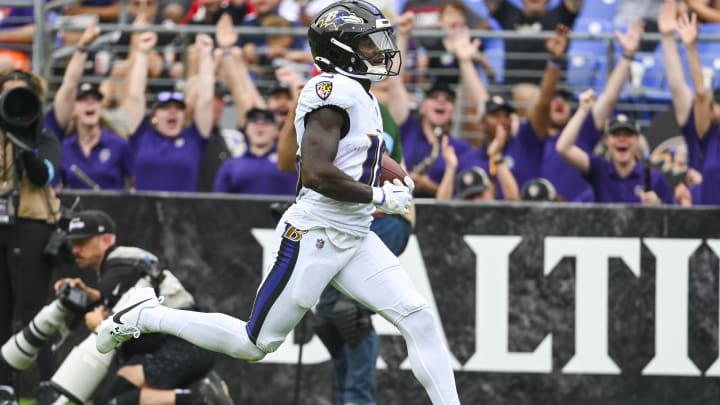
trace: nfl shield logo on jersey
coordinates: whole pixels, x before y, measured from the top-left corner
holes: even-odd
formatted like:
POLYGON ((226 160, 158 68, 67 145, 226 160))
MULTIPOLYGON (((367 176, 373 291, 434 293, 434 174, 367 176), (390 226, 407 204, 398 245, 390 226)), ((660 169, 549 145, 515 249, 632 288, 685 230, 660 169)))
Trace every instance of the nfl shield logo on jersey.
POLYGON ((315 86, 317 95, 323 100, 326 100, 330 95, 332 91, 333 87, 333 86, 332 82, 328 81, 320 81, 322 82, 318 82, 315 86))
POLYGON ((325 241, 322 239, 317 239, 315 245, 317 249, 322 249, 324 247, 325 241))

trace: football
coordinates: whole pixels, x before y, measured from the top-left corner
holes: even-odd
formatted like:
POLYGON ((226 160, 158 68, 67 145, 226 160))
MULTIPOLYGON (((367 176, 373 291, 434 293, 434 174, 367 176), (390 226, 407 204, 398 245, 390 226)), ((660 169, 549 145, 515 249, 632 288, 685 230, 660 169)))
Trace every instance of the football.
POLYGON ((395 178, 402 180, 408 175, 399 163, 395 162, 392 158, 385 154, 383 154, 382 161, 382 168, 380 176, 380 187, 387 181, 392 183, 395 178))

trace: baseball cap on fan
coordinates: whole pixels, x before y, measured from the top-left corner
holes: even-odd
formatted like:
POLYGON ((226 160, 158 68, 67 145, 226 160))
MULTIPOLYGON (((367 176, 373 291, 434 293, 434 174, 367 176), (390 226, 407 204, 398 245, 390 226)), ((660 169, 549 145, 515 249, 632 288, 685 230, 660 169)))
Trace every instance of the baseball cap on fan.
POLYGON ((105 212, 98 210, 86 210, 73 214, 68 222, 66 232, 66 238, 70 240, 85 239, 94 236, 106 233, 115 233, 116 226, 111 217, 105 212))
POLYGON ((488 115, 499 111, 504 110, 509 113, 514 113, 515 109, 510 101, 503 97, 499 95, 493 95, 485 102, 485 111, 488 115))
POLYGON ((432 97, 436 94, 441 92, 447 95, 450 102, 454 103, 456 96, 456 92, 451 88, 449 84, 441 81, 437 81, 431 85, 431 87, 426 90, 425 95, 426 98, 432 97))
POLYGON ((457 198, 462 199, 471 199, 475 196, 483 193, 490 187, 491 181, 485 170, 478 166, 473 166, 458 173, 456 182, 457 198))
POLYGON ((77 90, 76 99, 78 100, 82 98, 87 95, 91 95, 95 96, 98 100, 102 100, 103 96, 99 89, 99 85, 98 87, 95 83, 85 82, 80 84, 77 90))
POLYGON ((155 98, 155 103, 152 108, 152 110, 171 104, 175 104, 179 106, 184 109, 186 106, 183 93, 179 92, 171 91, 162 91, 157 94, 155 98))
POLYGON ((555 201, 557 198, 557 193, 553 184, 548 180, 544 178, 536 178, 529 180, 522 186, 521 193, 521 199, 524 201, 555 201))
POLYGON ((614 134, 621 131, 624 131, 631 134, 639 134, 638 126, 636 122, 631 118, 624 114, 618 114, 612 119, 610 121, 607 128, 607 132, 610 134, 614 134))

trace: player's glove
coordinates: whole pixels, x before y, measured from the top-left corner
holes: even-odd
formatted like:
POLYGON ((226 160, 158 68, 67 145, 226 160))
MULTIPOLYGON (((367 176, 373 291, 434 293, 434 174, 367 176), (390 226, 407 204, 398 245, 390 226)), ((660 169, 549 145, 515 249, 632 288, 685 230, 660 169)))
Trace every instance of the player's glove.
POLYGON ((400 179, 396 179, 391 183, 386 181, 382 187, 373 187, 373 198, 372 202, 382 211, 389 214, 407 214, 409 211, 410 203, 412 199, 412 189, 414 189, 414 184, 410 178, 406 176, 405 180, 406 186, 400 179))

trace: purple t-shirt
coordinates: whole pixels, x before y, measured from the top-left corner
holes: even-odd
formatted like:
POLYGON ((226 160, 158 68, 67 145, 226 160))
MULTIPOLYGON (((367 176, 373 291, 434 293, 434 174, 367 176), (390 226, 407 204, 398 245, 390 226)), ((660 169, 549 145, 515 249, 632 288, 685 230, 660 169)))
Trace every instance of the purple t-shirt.
POLYGON ((49 108, 44 117, 44 128, 51 131, 58 139, 61 143, 65 137, 65 129, 58 122, 56 117, 54 113, 54 108, 49 108))
POLYGON ((510 169, 515 177, 519 187, 529 180, 540 176, 544 149, 544 142, 539 140, 529 121, 525 121, 520 124, 516 135, 508 140, 504 150, 504 157, 510 169))
MULTIPOLYGON (((432 147, 425 137, 422 128, 421 120, 417 112, 413 111, 401 126, 400 130, 402 135, 402 147, 407 168, 410 170, 426 158, 431 155, 432 147)), ((430 167, 427 172, 428 176, 436 183, 440 183, 444 174, 445 168, 445 163, 441 151, 438 151, 438 156, 436 160, 430 167)), ((454 148, 457 155, 461 156, 472 147, 466 140, 450 136, 450 143, 454 148)), ((434 198, 434 195, 426 195, 416 194, 416 197, 434 198)))
MULTIPOLYGON (((578 171, 568 164, 556 150, 556 146, 559 136, 547 136, 545 142, 540 176, 548 180, 555 186, 557 193, 567 201, 571 201, 590 202, 594 201, 591 187, 578 171)), ((588 114, 581 128, 575 144, 588 154, 592 154, 595 146, 602 136, 602 132, 597 130, 595 124, 594 119, 592 114, 588 114)))
POLYGON ((130 139, 130 145, 134 155, 133 174, 135 178, 135 186, 137 190, 174 191, 192 192, 196 190, 201 161, 208 141, 201 135, 195 123, 186 128, 175 138, 169 138, 158 133, 146 117, 130 139))
POLYGON ((78 143, 76 134, 62 141, 62 158, 60 172, 62 181, 65 187, 75 189, 87 189, 92 188, 85 182, 70 168, 74 165, 84 173, 102 189, 121 190, 125 188, 125 179, 131 176, 132 154, 127 140, 103 128, 98 142, 91 151, 90 155, 86 157, 78 143))
POLYGON ((34 14, 33 7, 0 7, 0 30, 19 27, 34 23, 34 14))
POLYGON ((717 124, 712 122, 702 140, 698 136, 697 130, 695 124, 694 109, 691 109, 687 122, 681 129, 687 145, 688 155, 688 166, 700 171, 703 178, 703 183, 693 189, 693 204, 713 205, 720 204, 720 129, 717 124))
POLYGON ((216 175, 213 191, 218 192, 246 194, 279 195, 295 195, 297 182, 297 174, 281 172, 277 166, 277 151, 275 149, 262 156, 256 156, 248 151, 244 155, 225 160, 216 175))
MULTIPOLYGON (((585 176, 593 188, 596 202, 607 203, 641 203, 639 192, 644 192, 647 172, 643 164, 639 161, 631 173, 625 178, 620 177, 611 162, 603 157, 590 155, 590 169, 585 176)), ((650 187, 658 196, 664 204, 674 204, 674 200, 668 184, 663 175, 653 167, 649 169, 650 180, 650 187)))

